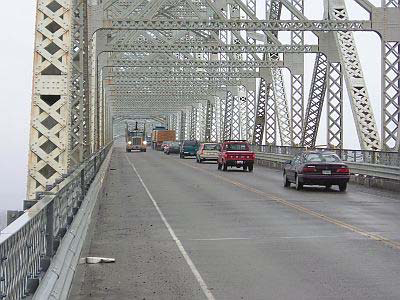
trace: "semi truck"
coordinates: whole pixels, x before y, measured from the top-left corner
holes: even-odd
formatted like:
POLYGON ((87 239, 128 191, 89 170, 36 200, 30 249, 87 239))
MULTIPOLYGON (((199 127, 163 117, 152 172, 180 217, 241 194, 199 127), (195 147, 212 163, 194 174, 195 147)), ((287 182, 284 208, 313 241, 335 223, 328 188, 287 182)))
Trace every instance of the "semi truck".
POLYGON ((153 129, 152 134, 152 149, 157 150, 161 150, 161 146, 164 141, 176 141, 176 134, 175 130, 168 130, 168 129, 164 127, 158 126, 153 129))
POLYGON ((134 129, 129 128, 129 124, 127 122, 126 131, 126 152, 130 152, 134 150, 138 150, 141 152, 146 152, 147 148, 147 142, 145 138, 145 128, 143 129, 139 129, 138 126, 138 122, 136 122, 135 127, 134 129))

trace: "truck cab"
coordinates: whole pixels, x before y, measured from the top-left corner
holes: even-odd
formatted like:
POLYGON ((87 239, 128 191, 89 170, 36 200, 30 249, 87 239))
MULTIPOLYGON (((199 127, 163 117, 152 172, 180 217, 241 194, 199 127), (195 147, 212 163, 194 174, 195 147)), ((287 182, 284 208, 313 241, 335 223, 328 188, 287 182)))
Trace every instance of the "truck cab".
POLYGON ((243 168, 244 171, 252 172, 255 160, 255 152, 251 151, 250 146, 248 142, 244 140, 227 140, 222 143, 221 150, 218 156, 218 170, 227 171, 227 168, 230 167, 243 168))

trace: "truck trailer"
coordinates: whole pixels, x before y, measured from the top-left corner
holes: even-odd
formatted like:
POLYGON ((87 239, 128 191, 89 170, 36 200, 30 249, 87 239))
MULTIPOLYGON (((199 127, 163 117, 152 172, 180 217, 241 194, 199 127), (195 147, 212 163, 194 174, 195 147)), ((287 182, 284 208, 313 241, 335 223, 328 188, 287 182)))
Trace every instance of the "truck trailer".
POLYGON ((175 130, 169 130, 164 127, 157 127, 153 129, 152 134, 152 149, 157 150, 161 150, 161 146, 164 141, 176 141, 176 134, 175 130))

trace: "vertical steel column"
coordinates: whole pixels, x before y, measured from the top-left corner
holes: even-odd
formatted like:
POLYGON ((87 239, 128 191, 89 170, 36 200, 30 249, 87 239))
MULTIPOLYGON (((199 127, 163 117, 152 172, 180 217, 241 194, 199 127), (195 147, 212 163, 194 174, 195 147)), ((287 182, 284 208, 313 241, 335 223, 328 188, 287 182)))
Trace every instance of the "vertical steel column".
POLYGON ((382 127, 381 131, 382 139, 382 145, 385 150, 395 150, 400 151, 400 42, 390 42, 382 40, 382 87, 382 127))
POLYGON ((338 63, 329 63, 328 69, 327 88, 327 143, 328 147, 341 149, 343 146, 343 79, 341 63, 337 62, 338 63))
POLYGON ((226 93, 225 108, 224 120, 222 129, 223 131, 223 140, 228 140, 232 138, 232 122, 233 114, 234 102, 234 98, 231 92, 227 91, 226 93))
POLYGON ((71 68, 71 38, 72 20, 71 1, 61 1, 57 0, 50 2, 46 0, 37 0, 34 64, 33 73, 33 89, 31 115, 27 189, 27 199, 36 199, 36 192, 43 191, 47 185, 51 185, 56 179, 68 172, 68 163, 70 159, 70 123, 71 109, 69 104, 70 100, 70 84, 72 75, 71 68))
POLYGON ((277 141, 277 118, 275 101, 274 90, 271 83, 266 84, 265 98, 266 96, 265 105, 265 143, 269 145, 276 145, 277 141))
POLYGON ((267 88, 267 84, 265 78, 260 78, 259 88, 257 106, 255 123, 253 137, 253 143, 257 145, 262 145, 264 137, 266 114, 267 88))
POLYGON ((241 128, 243 124, 241 122, 241 115, 240 111, 241 107, 240 102, 240 97, 236 96, 234 96, 232 100, 233 107, 232 108, 231 128, 231 139, 238 140, 240 139, 241 133, 241 128))
POLYGON ((189 136, 190 140, 194 140, 196 139, 197 129, 197 108, 193 106, 192 105, 190 112, 190 129, 189 136))
MULTIPOLYGON (((291 102, 290 119, 290 123, 291 139, 292 145, 296 146, 301 143, 301 137, 303 129, 304 117, 304 70, 299 74, 291 73, 291 102)), ((304 31, 291 31, 291 45, 304 45, 304 31)), ((291 4, 300 12, 304 15, 304 0, 291 0, 291 4)), ((296 54, 296 59, 301 60, 302 64, 304 64, 304 54, 296 54)), ((297 19, 292 13, 291 18, 293 20, 297 19)))
POLYGON ((177 126, 177 113, 176 115, 175 113, 171 115, 171 125, 173 131, 174 129, 176 133, 178 129, 177 126))
MULTIPOLYGON (((382 52, 381 50, 382 60, 381 66, 382 70, 382 77, 381 116, 382 122, 381 129, 382 147, 386 150, 392 150, 400 152, 400 41, 384 37, 382 37, 382 52)), ((382 7, 391 9, 395 8, 400 9, 400 0, 382 0, 382 7)))
POLYGON ((214 120, 213 115, 214 117, 214 111, 213 106, 211 103, 211 101, 207 100, 206 105, 206 111, 205 130, 205 134, 204 141, 207 142, 211 142, 213 139, 212 132, 214 120))
POLYGON ((185 111, 181 111, 180 125, 180 129, 179 138, 181 140, 185 140, 186 138, 186 128, 187 118, 186 113, 185 111))

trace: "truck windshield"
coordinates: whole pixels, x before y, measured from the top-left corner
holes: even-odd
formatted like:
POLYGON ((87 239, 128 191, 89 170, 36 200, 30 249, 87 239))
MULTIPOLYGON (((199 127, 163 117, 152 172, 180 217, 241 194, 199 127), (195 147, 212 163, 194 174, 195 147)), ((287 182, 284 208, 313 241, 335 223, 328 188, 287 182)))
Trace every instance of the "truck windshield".
POLYGON ((226 145, 226 150, 229 151, 249 151, 249 148, 247 144, 243 143, 230 143, 226 145))
POLYGON ((128 132, 128 136, 131 137, 141 137, 143 134, 144 133, 138 132, 128 132))

